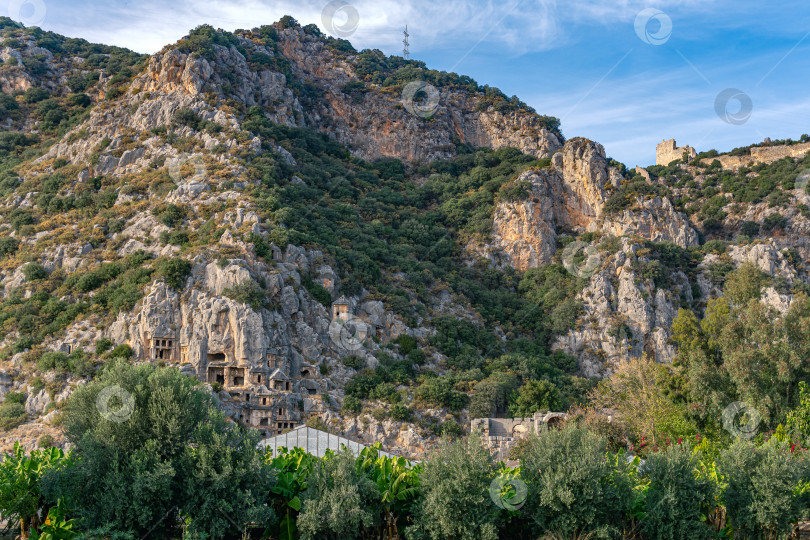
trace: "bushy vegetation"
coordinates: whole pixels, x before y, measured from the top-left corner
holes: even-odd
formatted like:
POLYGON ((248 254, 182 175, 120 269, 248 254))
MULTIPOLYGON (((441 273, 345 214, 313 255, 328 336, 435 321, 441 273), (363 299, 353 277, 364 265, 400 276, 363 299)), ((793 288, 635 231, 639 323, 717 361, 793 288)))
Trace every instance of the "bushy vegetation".
POLYGON ((250 534, 287 538, 536 538, 551 534, 564 537, 619 538, 633 533, 644 539, 783 537, 810 506, 809 463, 806 451, 774 437, 759 443, 739 441, 727 447, 704 439, 697 444, 674 442, 640 457, 611 449, 610 441, 590 428, 573 424, 528 438, 521 448, 521 467, 512 469, 496 464, 478 436, 443 442, 417 466, 400 457, 382 457, 374 446, 355 456, 345 450, 318 458, 297 449, 282 448, 262 454, 256 449, 257 435, 225 420, 208 392, 176 370, 116 361, 108 364, 94 382, 77 389, 65 408, 65 430, 74 446, 68 456, 55 447, 26 454, 19 446, 0 463, 0 514, 27 535, 54 532, 118 538, 144 534, 173 539, 203 533, 210 538, 232 538, 250 534))
MULTIPOLYGON (((407 170, 399 160, 388 158, 369 163, 349 156, 347 150, 330 139, 313 131, 272 124, 258 108, 251 108, 242 126, 260 138, 267 149, 279 144, 293 155, 299 165, 294 169, 281 160, 261 156, 250 160, 249 171, 262 185, 252 193, 265 221, 272 226, 268 240, 253 237, 257 253, 270 261, 269 240, 278 245, 318 246, 329 254, 343 279, 340 292, 353 296, 363 287, 411 324, 425 315, 435 293, 448 288, 468 301, 483 318, 476 322, 450 317, 435 317, 432 322, 438 333, 427 342, 443 354, 452 373, 436 382, 426 377, 416 395, 426 404, 449 403, 456 409, 465 406, 463 395, 493 372, 506 367, 498 359, 511 352, 510 366, 525 365, 518 382, 542 378, 552 385, 564 387, 558 404, 579 400, 586 385, 574 379, 576 364, 548 351, 553 339, 573 326, 579 307, 573 296, 584 286, 559 265, 521 275, 514 271, 459 264, 464 244, 488 239, 492 228, 491 216, 502 188, 528 168, 548 165, 510 148, 482 149, 407 170), (511 337, 504 344, 488 328, 498 325, 511 337), (408 276, 405 287, 397 273, 408 276), (291 183, 293 175, 305 181, 291 183)), ((425 362, 425 353, 414 345, 400 352, 408 361, 394 367, 384 359, 376 370, 358 373, 348 388, 349 395, 368 400, 373 386, 384 383, 413 384, 414 366, 425 362)), ((331 299, 305 275, 301 283, 321 303, 331 299)))

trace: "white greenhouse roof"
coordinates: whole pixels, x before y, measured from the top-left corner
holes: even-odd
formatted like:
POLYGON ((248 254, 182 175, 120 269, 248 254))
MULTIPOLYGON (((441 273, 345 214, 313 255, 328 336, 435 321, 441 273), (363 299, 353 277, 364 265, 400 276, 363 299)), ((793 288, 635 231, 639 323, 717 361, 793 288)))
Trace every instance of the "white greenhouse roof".
MULTIPOLYGON (((298 446, 308 453, 320 457, 324 456, 327 449, 337 452, 341 450, 341 446, 345 445, 354 455, 358 455, 365 448, 370 445, 302 425, 286 433, 264 439, 259 444, 259 448, 272 449, 275 456, 279 448, 284 447, 291 449, 298 446)), ((378 454, 390 457, 397 457, 390 453, 380 450, 378 454)))

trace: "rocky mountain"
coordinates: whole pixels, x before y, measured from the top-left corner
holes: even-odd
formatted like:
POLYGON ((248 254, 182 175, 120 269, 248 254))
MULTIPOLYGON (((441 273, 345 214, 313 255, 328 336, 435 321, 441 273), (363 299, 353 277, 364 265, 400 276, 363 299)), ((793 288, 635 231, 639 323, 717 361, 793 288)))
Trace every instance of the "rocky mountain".
POLYGON ((420 453, 443 433, 458 433, 472 417, 510 414, 511 393, 530 380, 545 379, 555 388, 554 409, 574 404, 620 359, 647 354, 664 363, 676 356, 670 328, 679 308, 701 311, 733 267, 750 261, 772 277, 764 301, 783 311, 806 282, 808 211, 799 173, 810 161, 791 155, 773 163, 728 167, 705 156, 632 172, 606 156, 601 144, 582 138, 564 139, 558 121, 465 76, 430 70, 421 62, 361 50, 286 17, 276 24, 229 33, 202 26, 152 57, 1 21, 0 170, 0 381, 2 447, 20 439, 30 448, 45 435, 60 442, 59 410, 65 399, 113 357, 171 365, 208 385, 232 419, 272 435, 308 422, 410 454, 420 453))

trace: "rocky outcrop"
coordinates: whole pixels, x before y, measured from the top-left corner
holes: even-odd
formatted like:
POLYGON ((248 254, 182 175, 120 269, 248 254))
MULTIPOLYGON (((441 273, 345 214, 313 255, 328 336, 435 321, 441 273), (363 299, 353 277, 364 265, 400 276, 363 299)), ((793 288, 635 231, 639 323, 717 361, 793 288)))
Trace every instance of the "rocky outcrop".
POLYGON ((686 217, 675 209, 668 198, 655 197, 649 198, 638 197, 632 209, 625 209, 620 214, 605 217, 599 221, 596 227, 602 233, 615 236, 637 236, 655 242, 672 242, 683 248, 699 245, 699 236, 686 217))
POLYGON ((556 240, 558 227, 579 232, 597 232, 617 236, 637 236, 654 242, 671 241, 685 248, 698 244, 698 235, 685 216, 676 210, 668 199, 657 197, 647 199, 639 198, 635 206, 617 215, 605 215, 602 210, 611 191, 619 186, 621 178, 617 170, 608 166, 603 146, 580 137, 567 141, 553 157, 550 169, 524 171, 515 181, 529 186, 529 194, 524 200, 499 202, 493 215, 492 244, 476 251, 492 260, 498 260, 522 270, 549 263, 557 249, 556 240))

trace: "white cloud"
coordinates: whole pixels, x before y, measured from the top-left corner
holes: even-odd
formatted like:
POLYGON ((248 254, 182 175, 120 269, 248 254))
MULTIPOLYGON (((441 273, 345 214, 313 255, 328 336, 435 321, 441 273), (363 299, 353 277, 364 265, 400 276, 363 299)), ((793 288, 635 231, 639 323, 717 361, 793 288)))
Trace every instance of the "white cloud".
MULTIPOLYGON (((408 24, 415 50, 439 47, 471 46, 480 40, 488 44, 497 44, 517 53, 550 50, 577 38, 573 28, 577 24, 607 24, 632 21, 638 11, 652 4, 665 9, 683 9, 684 5, 707 5, 713 2, 680 1, 612 0, 589 1, 585 0, 520 0, 468 2, 456 0, 437 2, 426 0, 403 2, 399 0, 358 0, 350 2, 359 14, 360 22, 356 33, 349 38, 358 48, 375 47, 392 53, 401 50, 402 29, 408 24)), ((231 30, 269 24, 286 14, 292 15, 303 24, 315 23, 325 31, 321 16, 325 1, 255 0, 182 0, 178 2, 137 1, 109 2, 94 0, 80 5, 52 0, 46 3, 48 14, 42 26, 69 35, 126 46, 142 52, 155 52, 165 45, 175 41, 193 27, 205 23, 231 30)))

